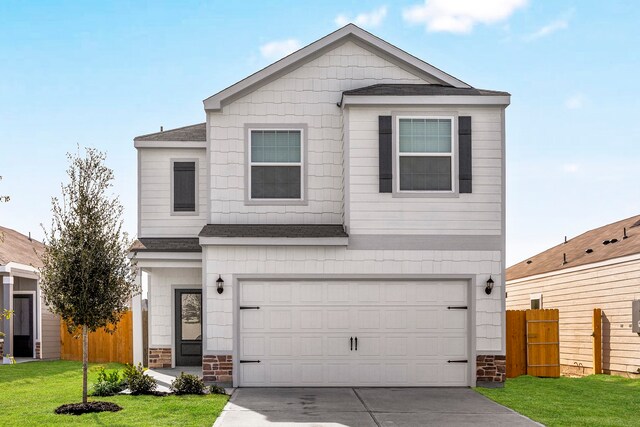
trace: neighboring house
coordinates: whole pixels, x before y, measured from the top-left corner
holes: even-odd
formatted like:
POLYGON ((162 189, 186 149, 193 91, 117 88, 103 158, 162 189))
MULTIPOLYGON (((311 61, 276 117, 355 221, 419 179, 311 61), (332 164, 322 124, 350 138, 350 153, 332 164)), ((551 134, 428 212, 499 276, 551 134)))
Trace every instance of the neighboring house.
POLYGON ((525 309, 532 308, 559 309, 560 354, 561 372, 567 374, 590 374, 593 368, 592 345, 592 321, 594 308, 602 308, 602 354, 603 372, 624 375, 640 373, 640 337, 632 326, 632 301, 640 299, 640 215, 633 217, 591 230, 510 267, 507 271, 507 309, 525 309))
POLYGON ((149 275, 149 367, 202 365, 205 380, 245 386, 474 386, 477 380, 503 382, 505 351, 504 318, 504 125, 510 94, 475 88, 355 26, 348 25, 204 100, 206 123, 137 137, 139 202, 138 241, 132 249, 139 267, 149 275), (484 293, 489 279, 496 283, 492 293, 484 293))
POLYGON ((60 320, 47 309, 40 292, 39 281, 39 269, 42 265, 38 255, 44 248, 43 244, 29 237, 7 228, 0 227, 0 276, 2 276, 2 292, 0 292, 0 310, 5 309, 13 311, 13 315, 8 319, 1 318, 0 323, 0 331, 5 334, 3 341, 0 345, 0 354, 39 359, 58 359, 60 355, 60 320))

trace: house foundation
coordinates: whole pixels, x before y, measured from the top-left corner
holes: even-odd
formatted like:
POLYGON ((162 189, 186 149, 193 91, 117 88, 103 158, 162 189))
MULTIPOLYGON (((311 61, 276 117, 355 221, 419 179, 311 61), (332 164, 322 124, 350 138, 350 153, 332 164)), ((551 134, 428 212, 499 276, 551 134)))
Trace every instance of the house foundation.
POLYGON ((205 382, 228 383, 233 383, 232 373, 233 375, 233 363, 231 355, 203 355, 203 379, 205 382))

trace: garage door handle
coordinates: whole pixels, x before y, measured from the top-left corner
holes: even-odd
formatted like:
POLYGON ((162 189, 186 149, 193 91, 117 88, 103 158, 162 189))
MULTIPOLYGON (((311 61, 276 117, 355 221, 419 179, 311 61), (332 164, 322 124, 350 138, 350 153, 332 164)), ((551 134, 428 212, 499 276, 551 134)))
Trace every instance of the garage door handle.
POLYGON ((355 351, 359 350, 358 349, 358 339, 356 336, 355 341, 355 351))
POLYGON ((240 306, 239 308, 240 310, 253 309, 260 309, 260 307, 258 306, 240 306))
POLYGON ((468 363, 468 360, 449 360, 446 362, 451 363, 468 363))
POLYGON ((351 337, 350 340, 350 351, 353 351, 353 337, 351 337))
POLYGON ((469 308, 466 306, 449 306, 446 308, 450 310, 455 309, 465 309, 465 310, 469 308))
POLYGON ((241 360, 239 361, 241 364, 248 363, 261 363, 261 361, 259 360, 241 360))

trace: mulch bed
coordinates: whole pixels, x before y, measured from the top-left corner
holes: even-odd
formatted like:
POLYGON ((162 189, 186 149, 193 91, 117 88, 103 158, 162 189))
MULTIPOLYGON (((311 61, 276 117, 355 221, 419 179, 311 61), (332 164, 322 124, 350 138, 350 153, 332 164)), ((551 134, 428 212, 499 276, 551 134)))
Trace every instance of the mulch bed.
POLYGON ((93 401, 92 402, 82 403, 66 404, 59 407, 55 410, 55 414, 60 414, 81 415, 86 413, 105 412, 107 411, 112 412, 116 412, 124 409, 117 404, 109 402, 93 401))

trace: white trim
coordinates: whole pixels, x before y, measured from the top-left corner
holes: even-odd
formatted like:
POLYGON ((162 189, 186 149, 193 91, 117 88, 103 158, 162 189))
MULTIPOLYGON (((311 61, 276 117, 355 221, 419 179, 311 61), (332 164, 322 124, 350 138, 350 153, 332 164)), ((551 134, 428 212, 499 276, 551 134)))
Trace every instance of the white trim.
POLYGON ((199 216, 200 194, 199 176, 200 172, 199 163, 199 158, 170 158, 170 216, 199 216), (194 211, 175 211, 174 198, 174 186, 175 162, 186 163, 194 162, 194 211))
POLYGON ((394 191, 397 195, 420 195, 424 194, 429 195, 456 194, 458 188, 455 184, 456 168, 455 166, 457 158, 456 153, 456 140, 455 136, 457 133, 456 116, 424 115, 397 115, 395 118, 395 137, 396 143, 394 147, 394 152, 396 168, 393 172, 394 179, 396 183, 394 191), (400 185, 400 157, 450 157, 450 174, 451 190, 401 190, 400 185), (449 152, 400 152, 400 119, 443 120, 449 120, 451 125, 450 148, 449 152))
MULTIPOLYGON (((37 321, 37 291, 18 291, 14 290, 13 292, 12 299, 15 299, 16 295, 32 295, 32 304, 33 308, 32 315, 32 345, 33 346, 32 353, 32 358, 36 359, 36 352, 37 332, 38 328, 37 321)), ((12 334, 12 338, 11 342, 14 347, 15 352, 15 343, 13 331, 13 323, 12 325, 12 330, 9 332, 12 334)))
POLYGON ((276 77, 311 60, 325 50, 331 48, 339 43, 352 39, 391 57, 397 61, 407 69, 420 74, 427 75, 446 84, 460 88, 471 88, 468 84, 417 58, 362 29, 353 24, 349 24, 314 42, 219 92, 203 101, 205 110, 220 110, 225 102, 231 98, 255 90, 276 77))
POLYGON ((564 274, 568 274, 580 271, 601 267, 614 265, 634 261, 640 260, 640 253, 636 254, 620 257, 602 261, 559 270, 555 270, 551 272, 536 274, 538 275, 527 276, 515 279, 505 281, 507 285, 520 283, 532 280, 540 279, 564 274))
POLYGON ((348 237, 324 237, 320 238, 316 237, 300 238, 276 237, 200 237, 200 245, 221 245, 244 246, 273 246, 277 245, 282 246, 348 246, 348 237))
POLYGON ((510 103, 510 96, 505 95, 497 96, 479 95, 481 96, 469 95, 434 95, 412 96, 386 96, 364 95, 360 96, 356 95, 344 95, 341 102, 342 109, 347 106, 368 105, 381 105, 385 106, 394 105, 410 105, 414 106, 421 105, 479 105, 508 106, 510 103))
POLYGON ((285 128, 287 127, 277 128, 271 128, 249 127, 246 129, 248 145, 247 149, 248 169, 247 173, 248 179, 247 202, 251 203, 256 202, 280 203, 299 202, 306 200, 305 183, 306 183, 305 152, 306 147, 305 140, 306 136, 304 127, 285 128), (300 198, 294 198, 277 199, 273 198, 252 198, 252 166, 270 167, 271 166, 275 167, 280 166, 293 167, 297 166, 300 167, 300 198), (252 158, 252 131, 265 131, 300 132, 300 160, 297 162, 254 162, 252 158))
POLYGON ((134 141, 134 147, 137 148, 198 148, 207 149, 207 141, 134 141))
POLYGON ((130 252, 128 257, 137 261, 142 260, 161 260, 184 261, 202 261, 202 253, 194 251, 186 252, 178 252, 162 251, 163 252, 148 251, 134 252, 130 252))
POLYGON ((21 277, 30 278, 39 278, 39 269, 32 266, 14 262, 10 262, 5 265, 0 265, 0 273, 7 273, 21 277), (27 275, 20 275, 21 272, 27 273, 27 275), (34 274, 37 277, 33 277, 34 274))

